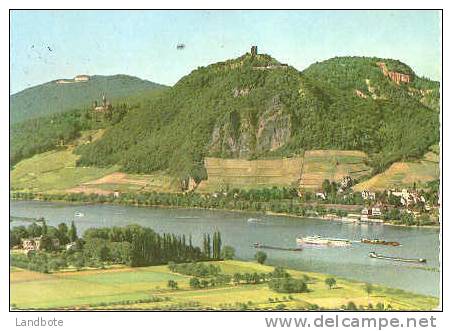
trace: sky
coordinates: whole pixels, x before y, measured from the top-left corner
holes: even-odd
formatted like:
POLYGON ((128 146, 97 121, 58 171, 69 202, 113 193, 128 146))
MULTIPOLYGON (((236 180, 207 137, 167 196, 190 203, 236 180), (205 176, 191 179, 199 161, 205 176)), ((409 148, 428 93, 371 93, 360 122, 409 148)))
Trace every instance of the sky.
POLYGON ((418 75, 437 80, 441 78, 441 14, 437 11, 283 11, 82 11, 16 11, 10 13, 10 50, 11 94, 29 87, 60 78, 71 78, 78 74, 99 75, 127 74, 170 86, 198 67, 240 56, 249 50, 252 45, 257 45, 259 53, 267 53, 281 62, 289 64, 302 71, 311 64, 337 56, 372 56, 398 59, 412 67, 418 75), (185 48, 181 50, 176 49, 178 44, 184 44, 185 48))

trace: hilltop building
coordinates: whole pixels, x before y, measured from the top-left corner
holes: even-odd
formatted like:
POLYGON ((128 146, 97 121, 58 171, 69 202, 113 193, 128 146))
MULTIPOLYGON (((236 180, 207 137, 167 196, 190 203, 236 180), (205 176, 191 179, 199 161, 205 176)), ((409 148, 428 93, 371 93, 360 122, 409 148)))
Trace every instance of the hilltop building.
POLYGON ((90 80, 90 76, 88 75, 79 75, 75 76, 74 80, 77 82, 85 82, 90 80))
POLYGON ((77 83, 81 83, 86 82, 90 80, 90 76, 88 75, 78 75, 71 79, 60 79, 56 81, 56 84, 66 84, 77 83))
POLYGON ((112 109, 112 105, 111 104, 107 99, 105 94, 103 94, 102 97, 102 104, 100 105, 99 106, 97 101, 96 99, 93 103, 93 111, 96 113, 104 113, 112 109))

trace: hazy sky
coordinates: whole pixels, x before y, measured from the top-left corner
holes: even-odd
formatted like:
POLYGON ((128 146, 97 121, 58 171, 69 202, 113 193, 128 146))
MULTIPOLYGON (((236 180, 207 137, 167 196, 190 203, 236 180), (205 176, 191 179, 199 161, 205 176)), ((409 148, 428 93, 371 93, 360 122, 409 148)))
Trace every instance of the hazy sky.
POLYGON ((13 11, 11 15, 11 92, 15 93, 25 88, 59 78, 70 78, 81 73, 106 75, 123 73, 164 84, 171 85, 197 67, 239 56, 248 51, 251 45, 258 45, 259 52, 270 54, 281 62, 288 63, 301 70, 313 63, 336 56, 351 55, 375 56, 399 59, 412 67, 416 73, 436 80, 440 78, 441 66, 440 13, 436 11, 13 11), (176 50, 178 42, 187 45, 183 50, 176 50))

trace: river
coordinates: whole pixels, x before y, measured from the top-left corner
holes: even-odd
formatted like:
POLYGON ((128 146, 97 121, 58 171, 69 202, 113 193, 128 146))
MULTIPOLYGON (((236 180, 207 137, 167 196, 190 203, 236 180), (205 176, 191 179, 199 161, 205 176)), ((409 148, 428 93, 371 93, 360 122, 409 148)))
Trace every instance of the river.
MULTIPOLYGON (((56 225, 62 222, 70 223, 73 219, 80 234, 89 227, 120 226, 133 223, 149 227, 158 232, 168 232, 180 234, 192 235, 194 244, 200 245, 203 233, 211 233, 217 229, 221 232, 223 244, 233 246, 236 250, 236 258, 246 260, 252 260, 256 251, 251 243, 260 242, 267 245, 285 247, 296 247, 295 239, 297 235, 318 235, 359 240, 363 237, 378 238, 390 241, 399 241, 403 246, 393 247, 355 243, 349 248, 306 248, 301 252, 291 251, 266 250, 268 257, 266 264, 280 265, 296 269, 325 273, 356 280, 380 284, 417 293, 438 296, 440 292, 439 251, 440 242, 438 229, 430 228, 410 228, 376 225, 358 225, 282 216, 271 216, 247 213, 193 209, 158 208, 108 205, 79 205, 51 202, 25 201, 11 201, 10 215, 17 217, 29 217, 33 218, 44 217, 49 225, 56 225), (411 264, 373 259, 368 257, 370 250, 391 256, 420 257, 428 259, 426 265, 411 264), (75 212, 82 212, 84 217, 74 217, 75 212), (259 220, 255 222, 248 222, 251 217, 259 220)), ((15 219, 10 226, 30 223, 15 219)))

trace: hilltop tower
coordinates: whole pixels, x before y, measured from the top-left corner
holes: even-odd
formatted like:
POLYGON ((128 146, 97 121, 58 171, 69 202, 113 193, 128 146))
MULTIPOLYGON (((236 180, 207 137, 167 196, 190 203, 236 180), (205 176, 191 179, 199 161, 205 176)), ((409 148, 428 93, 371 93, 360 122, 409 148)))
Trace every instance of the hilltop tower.
POLYGON ((251 49, 251 54, 252 56, 256 56, 258 51, 257 48, 257 46, 252 46, 251 49))

